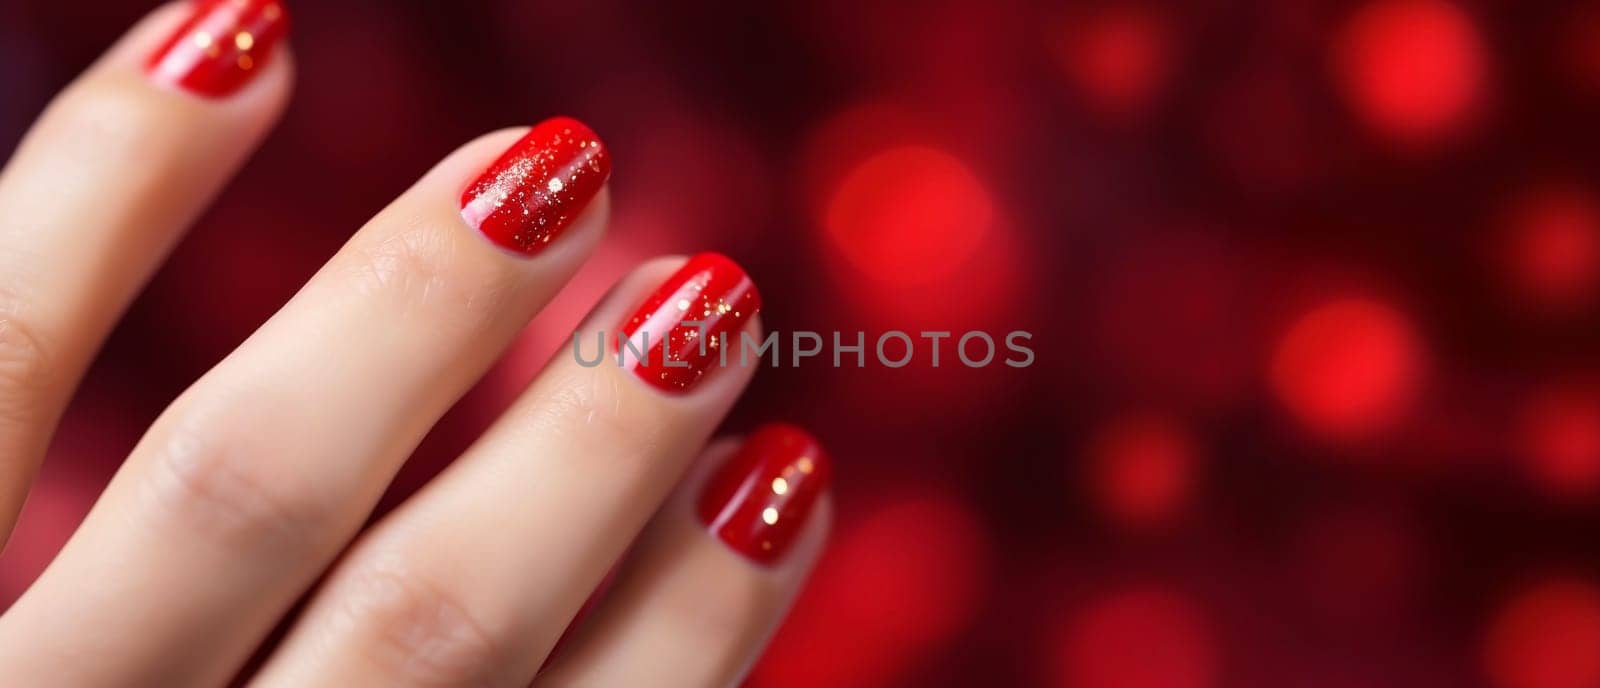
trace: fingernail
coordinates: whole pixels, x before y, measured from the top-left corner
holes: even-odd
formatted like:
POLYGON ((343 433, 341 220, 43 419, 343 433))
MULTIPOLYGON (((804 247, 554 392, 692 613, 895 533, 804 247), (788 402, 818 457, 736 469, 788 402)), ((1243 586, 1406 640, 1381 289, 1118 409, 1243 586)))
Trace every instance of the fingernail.
POLYGON ((203 0, 195 5, 192 15, 147 62, 147 71, 159 83, 180 87, 203 96, 218 98, 234 93, 265 67, 276 46, 287 33, 289 22, 283 6, 276 0, 203 0))
POLYGON ((757 563, 770 564, 779 560, 793 544, 818 498, 827 488, 831 472, 830 461, 819 443, 805 431, 787 424, 768 424, 753 432, 734 456, 712 477, 699 501, 699 516, 709 530, 734 550, 757 563))
POLYGON ((507 249, 530 256, 540 252, 560 235, 600 190, 611 170, 610 156, 604 145, 591 129, 575 119, 560 117, 542 121, 514 144, 465 191, 460 201, 463 219, 495 243, 507 249))
POLYGON ((716 253, 703 253, 692 258, 651 295, 622 327, 626 342, 615 342, 621 363, 647 382, 664 391, 684 394, 696 386, 714 365, 739 364, 738 353, 744 323, 757 313, 761 305, 761 298, 753 283, 741 268, 729 258, 716 253))

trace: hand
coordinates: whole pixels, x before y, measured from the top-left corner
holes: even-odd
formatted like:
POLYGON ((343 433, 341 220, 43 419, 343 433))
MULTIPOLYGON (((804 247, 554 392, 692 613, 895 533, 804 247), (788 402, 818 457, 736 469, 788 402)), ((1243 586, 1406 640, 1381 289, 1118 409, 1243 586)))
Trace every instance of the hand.
MULTIPOLYGON (((784 424, 754 432, 744 443, 707 439, 748 382, 754 367, 721 364, 698 345, 760 332, 756 288, 733 261, 714 255, 656 259, 626 276, 579 327, 579 352, 593 359, 597 340, 650 335, 647 361, 611 355, 597 363, 558 354, 512 407, 449 470, 364 531, 368 516, 405 457, 449 406, 477 380, 600 241, 609 213, 605 185, 612 161, 600 139, 576 120, 551 119, 532 128, 492 132, 449 155, 360 230, 280 312, 176 400, 141 440, 57 560, 0 619, 0 666, 7 685, 733 685, 759 654, 825 542, 828 460, 806 433, 784 424), (539 670, 584 602, 629 551, 604 595, 543 672, 539 670), (288 632, 275 643, 267 637, 281 624, 288 632)), ((288 100, 293 69, 277 0, 206 0, 153 13, 48 107, 0 177, 0 536, 8 533, 72 389, 121 312, 179 235, 259 143, 288 100)))

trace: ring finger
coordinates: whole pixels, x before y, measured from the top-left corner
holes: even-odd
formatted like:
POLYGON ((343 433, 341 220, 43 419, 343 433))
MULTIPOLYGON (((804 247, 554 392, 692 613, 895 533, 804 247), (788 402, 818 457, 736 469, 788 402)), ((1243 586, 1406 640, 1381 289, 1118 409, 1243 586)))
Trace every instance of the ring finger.
POLYGON ((648 528, 598 607, 584 622, 535 685, 543 687, 647 685, 662 687, 737 686, 767 644, 821 553, 831 521, 831 501, 826 497, 831 470, 827 454, 810 434, 787 424, 769 424, 753 432, 738 448, 726 440, 713 445, 648 528))

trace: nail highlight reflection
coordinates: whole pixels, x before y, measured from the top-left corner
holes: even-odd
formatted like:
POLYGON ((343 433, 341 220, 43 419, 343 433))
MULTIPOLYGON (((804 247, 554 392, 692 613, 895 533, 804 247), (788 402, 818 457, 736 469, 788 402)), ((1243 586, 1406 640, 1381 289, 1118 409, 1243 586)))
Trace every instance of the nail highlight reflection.
POLYGON ((562 233, 600 191, 611 171, 609 152, 593 131, 575 119, 559 117, 540 122, 504 153, 463 194, 460 202, 463 219, 499 246, 530 256, 541 252, 562 233))
POLYGON ((788 424, 769 424, 753 432, 740 449, 709 482, 699 502, 699 516, 709 530, 737 552, 754 561, 764 564, 775 563, 792 547, 816 501, 825 490, 831 477, 830 461, 820 444, 804 430, 788 424))
POLYGON ((176 86, 206 97, 219 98, 232 94, 244 86, 266 65, 276 46, 287 33, 289 24, 287 14, 278 0, 205 0, 196 4, 191 15, 147 61, 147 70, 152 79, 164 84, 176 86))
POLYGON ((620 328, 627 343, 614 343, 623 366, 632 369, 641 379, 667 392, 687 392, 701 381, 713 365, 738 365, 737 353, 728 353, 728 347, 738 348, 745 323, 760 310, 761 298, 753 282, 735 262, 721 254, 703 253, 692 258, 660 287, 620 328))

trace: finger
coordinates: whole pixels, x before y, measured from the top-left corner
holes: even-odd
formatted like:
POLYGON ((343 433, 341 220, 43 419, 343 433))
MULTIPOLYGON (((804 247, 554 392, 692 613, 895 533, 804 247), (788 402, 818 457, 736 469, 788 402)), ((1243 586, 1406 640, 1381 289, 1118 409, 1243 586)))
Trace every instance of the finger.
MULTIPOLYGON (((721 365, 679 348, 672 360, 687 363, 665 381, 654 368, 617 366, 615 358, 587 368, 575 356, 559 355, 503 418, 451 468, 376 527, 341 562, 260 676, 260 685, 525 686, 566 625, 669 491, 748 381, 754 366, 721 365)), ((742 269, 724 257, 704 254, 685 263, 680 259, 651 262, 625 279, 580 328, 579 341, 594 342, 602 332, 614 337, 619 322, 638 340, 638 331, 671 332, 670 346, 691 344, 678 324, 685 318, 708 318, 707 338, 754 336, 759 298, 742 269), (639 313, 629 319, 627 309, 642 302, 639 313)), ((663 361, 655 347, 651 363, 663 361)))
POLYGON ((59 558, 0 622, 0 663, 17 682, 158 685, 213 684, 227 677, 363 523, 397 468, 439 416, 480 376, 531 317, 565 283, 599 239, 607 209, 601 188, 610 161, 594 135, 576 121, 556 118, 531 129, 491 134, 454 153, 370 222, 268 323, 174 403, 152 427, 59 558), (485 194, 494 197, 494 212, 464 212, 485 194), (63 656, 91 656, 94 663, 60 662, 63 656))
POLYGON ((831 471, 828 456, 817 441, 795 426, 772 424, 755 431, 736 452, 732 441, 715 445, 647 529, 607 595, 535 684, 539 686, 735 686, 739 683, 785 615, 824 546, 832 510, 825 495, 831 471))
POLYGON ((205 5, 194 8, 171 4, 153 13, 54 100, 19 146, 0 178, 0 544, 8 536, 57 420, 80 376, 118 317, 182 232, 255 148, 287 103, 292 71, 286 48, 278 45, 288 23, 275 1, 205 5), (215 57, 196 49, 195 38, 203 30, 214 33, 215 57))

